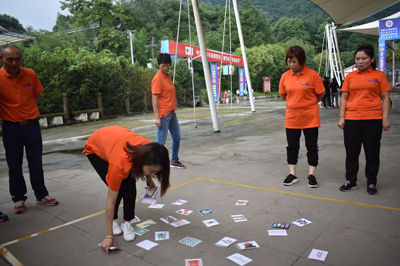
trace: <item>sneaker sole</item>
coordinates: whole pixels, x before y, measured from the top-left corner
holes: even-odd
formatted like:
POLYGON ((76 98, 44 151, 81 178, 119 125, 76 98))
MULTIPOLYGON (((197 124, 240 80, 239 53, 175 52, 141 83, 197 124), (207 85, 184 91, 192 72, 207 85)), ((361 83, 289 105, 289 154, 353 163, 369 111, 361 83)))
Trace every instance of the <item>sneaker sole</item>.
POLYGON ((55 206, 59 204, 59 202, 58 202, 54 204, 48 204, 41 202, 36 201, 36 204, 44 205, 49 206, 55 206))
POLYGON ((283 183, 283 185, 287 186, 291 186, 292 184, 297 183, 297 181, 299 180, 295 179, 290 183, 283 183))
POLYGON ((25 210, 21 211, 14 211, 13 209, 13 213, 16 214, 21 214, 25 212, 25 210))
POLYGON ((340 191, 345 192, 347 192, 355 189, 358 187, 353 187, 351 188, 346 190, 344 189, 340 189, 340 191))
POLYGON ((122 230, 121 232, 116 234, 116 233, 113 232, 114 237, 115 236, 119 236, 122 235, 122 230))
POLYGON ((311 188, 315 188, 319 185, 310 185, 309 183, 309 187, 311 188))
POLYGON ((124 240, 128 242, 131 242, 135 240, 136 236, 136 235, 132 238, 134 239, 131 239, 127 240, 124 236, 124 240))
POLYGON ((183 167, 175 166, 171 165, 172 168, 185 169, 187 167, 183 167))

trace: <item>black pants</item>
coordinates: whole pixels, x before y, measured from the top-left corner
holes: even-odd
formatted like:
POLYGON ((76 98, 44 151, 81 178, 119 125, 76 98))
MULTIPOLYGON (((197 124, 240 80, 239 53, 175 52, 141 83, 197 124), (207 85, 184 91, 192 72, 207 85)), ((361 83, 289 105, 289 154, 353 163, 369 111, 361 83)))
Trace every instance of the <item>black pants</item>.
POLYGON ((326 91, 325 95, 323 97, 322 101, 324 105, 324 107, 332 107, 331 102, 330 92, 328 92, 326 91))
MULTIPOLYGON (((129 221, 135 218, 135 206, 137 190, 136 189, 136 182, 133 178, 127 177, 129 178, 124 179, 121 185, 116 202, 114 209, 114 219, 118 219, 118 209, 122 198, 124 204, 123 206, 124 220, 129 221)), ((108 170, 109 164, 96 155, 95 154, 91 154, 87 156, 96 171, 107 186, 106 177, 108 170)))
POLYGON ((311 166, 317 166, 319 157, 318 156, 319 147, 318 146, 318 137, 319 129, 317 126, 316 128, 298 129, 290 129, 286 128, 287 144, 287 160, 288 164, 292 165, 296 165, 298 161, 298 157, 300 146, 300 140, 302 129, 305 137, 305 143, 307 148, 307 152, 308 164, 311 166))
POLYGON ((344 141, 346 152, 346 179, 353 182, 357 182, 357 176, 359 168, 359 155, 361 151, 361 146, 363 146, 365 155, 366 163, 365 173, 368 184, 376 184, 379 170, 380 160, 380 143, 382 132, 382 120, 346 120, 344 128, 344 141))

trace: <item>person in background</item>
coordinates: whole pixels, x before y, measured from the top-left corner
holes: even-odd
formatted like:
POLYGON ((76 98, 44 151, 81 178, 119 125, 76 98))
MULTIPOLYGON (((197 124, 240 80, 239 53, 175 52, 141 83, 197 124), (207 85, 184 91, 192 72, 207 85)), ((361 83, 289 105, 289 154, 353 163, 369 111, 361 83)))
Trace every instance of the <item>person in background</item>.
POLYGON ((148 189, 156 187, 152 179, 154 177, 161 183, 161 197, 165 194, 169 186, 170 163, 168 151, 163 145, 151 142, 145 137, 137 134, 128 129, 121 126, 108 126, 100 129, 96 131, 88 138, 83 151, 103 181, 108 186, 105 219, 105 225, 106 233, 100 247, 108 253, 109 248, 113 246, 117 247, 114 236, 123 234, 124 241, 133 241, 135 238, 135 234, 131 225, 130 221, 135 218, 135 206, 137 190, 136 183, 139 179, 146 180, 148 189), (123 210, 123 221, 119 226, 118 221, 118 209, 122 198, 124 203, 123 210))
POLYGON ((340 103, 338 127, 344 130, 344 144, 346 151, 346 182, 340 187, 340 191, 346 192, 357 188, 357 176, 359 168, 359 155, 363 145, 366 161, 365 173, 367 180, 367 193, 376 195, 377 191, 376 185, 380 162, 380 143, 382 134, 382 130, 389 131, 391 124, 389 120, 390 102, 390 93, 391 87, 386 76, 383 72, 376 70, 376 65, 373 46, 372 45, 360 46, 354 53, 355 62, 358 70, 350 73, 345 78, 341 91, 342 94, 340 103))
POLYGON ((24 150, 25 149, 28 165, 31 185, 35 195, 37 204, 43 204, 49 206, 57 205, 59 202, 55 199, 49 196, 49 193, 45 185, 42 158, 42 152, 43 148, 41 130, 39 122, 39 112, 37 104, 40 98, 41 94, 44 90, 35 72, 31 69, 21 67, 23 56, 21 52, 17 47, 11 45, 7 45, 2 48, 0 56, 0 60, 4 65, 0 70, 0 118, 2 121, 2 130, 6 159, 9 170, 9 187, 11 196, 14 203, 13 213, 20 214, 26 211, 25 205, 27 189, 22 169, 24 150))
POLYGON ((228 95, 228 93, 225 89, 224 94, 224 99, 226 104, 230 103, 229 102, 228 95))
POLYGON ((336 108, 339 108, 338 95, 338 84, 336 78, 334 77, 331 82, 330 85, 330 86, 332 93, 332 107, 333 109, 335 104, 336 104, 336 108))
POLYGON ((323 79, 323 83, 325 90, 325 94, 322 100, 323 103, 325 108, 331 108, 332 104, 331 106, 330 88, 330 86, 329 77, 326 77, 326 75, 323 79))
POLYGON ((178 168, 185 168, 185 165, 180 162, 178 156, 180 145, 181 136, 179 124, 175 111, 177 109, 176 90, 171 77, 168 73, 171 65, 171 58, 169 54, 164 53, 160 53, 157 58, 159 67, 159 70, 152 80, 151 91, 152 89, 152 99, 153 109, 155 116, 155 124, 157 127, 157 143, 165 145, 167 139, 168 131, 171 133, 172 141, 172 150, 171 167, 178 168))
POLYGON ((318 103, 324 95, 325 89, 321 79, 317 72, 306 67, 306 55, 304 50, 298 46, 293 46, 288 49, 286 54, 285 63, 291 68, 281 76, 279 87, 279 93, 282 99, 286 101, 286 108, 285 123, 287 142, 287 161, 289 165, 290 174, 286 178, 283 183, 285 186, 289 186, 297 182, 296 168, 300 146, 300 140, 301 132, 303 131, 305 138, 309 168, 309 187, 313 188, 317 188, 317 181, 315 176, 316 168, 318 164, 318 138, 320 123, 318 103))

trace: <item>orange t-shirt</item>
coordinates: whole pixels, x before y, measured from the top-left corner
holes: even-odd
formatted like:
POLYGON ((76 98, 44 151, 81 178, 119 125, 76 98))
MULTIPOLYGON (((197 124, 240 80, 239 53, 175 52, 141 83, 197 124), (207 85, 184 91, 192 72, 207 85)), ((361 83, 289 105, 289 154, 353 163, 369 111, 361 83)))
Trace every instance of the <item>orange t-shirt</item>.
POLYGON ((159 70, 152 80, 151 90, 153 95, 158 95, 158 108, 160 119, 163 115, 167 116, 171 111, 176 110, 177 103, 176 98, 176 90, 170 75, 163 75, 159 70))
POLYGON ((94 154, 109 163, 108 172, 106 177, 106 181, 110 189, 114 191, 119 191, 122 181, 128 177, 132 168, 132 164, 129 160, 131 159, 124 150, 127 142, 134 146, 141 146, 151 142, 146 137, 139 135, 124 127, 120 126, 108 126, 100 129, 94 132, 88 139, 85 145, 84 153, 87 155, 94 154))
POLYGON ((385 74, 381 71, 370 68, 364 73, 357 70, 348 74, 345 79, 341 91, 344 92, 349 92, 349 97, 346 106, 345 119, 350 120, 359 120, 382 119, 383 115, 381 99, 381 92, 391 91, 391 87, 385 74))
POLYGON ((19 76, 14 82, 14 78, 5 71, 4 66, 0 70, 0 119, 5 121, 18 122, 31 119, 35 119, 39 116, 39 112, 36 100, 34 96, 43 92, 44 90, 36 74, 36 72, 30 69, 21 67, 19 76))
POLYGON ((279 94, 286 94, 286 105, 285 128, 294 129, 299 129, 320 127, 320 121, 318 103, 318 95, 323 93, 325 90, 323 83, 317 72, 304 66, 304 68, 298 76, 291 70, 284 73, 281 77, 279 88, 279 94))

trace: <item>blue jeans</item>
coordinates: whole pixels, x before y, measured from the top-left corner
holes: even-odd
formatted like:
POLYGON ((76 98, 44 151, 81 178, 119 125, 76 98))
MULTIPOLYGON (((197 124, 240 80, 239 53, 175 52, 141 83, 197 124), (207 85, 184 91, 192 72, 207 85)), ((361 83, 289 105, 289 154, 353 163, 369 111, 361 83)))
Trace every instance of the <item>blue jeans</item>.
POLYGON ((38 120, 31 120, 29 124, 25 125, 21 125, 17 123, 2 121, 3 138, 3 142, 6 154, 6 158, 9 170, 9 185, 10 193, 14 202, 23 200, 24 201, 27 199, 26 194, 27 190, 22 168, 24 148, 25 147, 30 177, 31 185, 37 199, 41 199, 48 195, 48 192, 44 183, 44 176, 42 164, 42 151, 43 147, 40 126, 38 120))
POLYGON ((162 144, 160 145, 165 145, 167 139, 168 131, 169 129, 173 141, 172 146, 172 161, 175 162, 179 161, 178 153, 179 151, 181 137, 179 124, 175 111, 171 111, 167 116, 162 115, 161 120, 161 126, 162 127, 158 128, 157 135, 157 143, 162 144))

